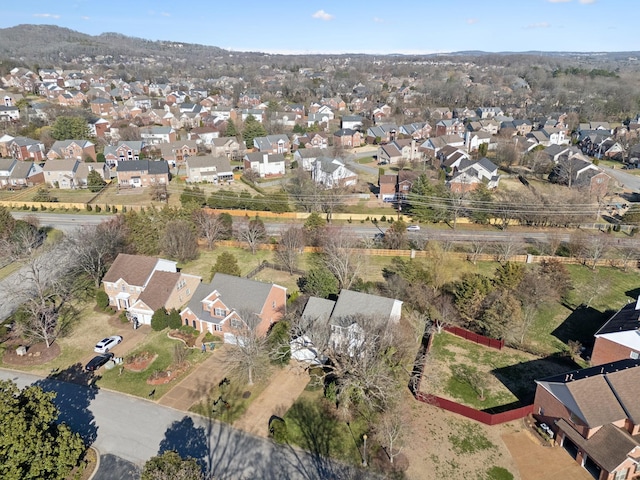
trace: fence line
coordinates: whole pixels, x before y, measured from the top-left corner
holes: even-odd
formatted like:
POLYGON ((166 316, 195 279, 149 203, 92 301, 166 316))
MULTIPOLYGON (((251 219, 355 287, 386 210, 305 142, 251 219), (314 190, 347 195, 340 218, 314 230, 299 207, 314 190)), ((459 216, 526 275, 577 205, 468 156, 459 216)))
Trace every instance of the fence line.
POLYGON ((433 338, 433 334, 429 334, 427 338, 423 340, 421 347, 425 353, 419 352, 417 360, 412 373, 412 377, 409 384, 409 388, 415 399, 421 402, 433 405, 443 409, 463 416, 490 426, 497 425, 525 417, 533 412, 533 404, 527 405, 497 413, 490 413, 486 411, 482 411, 435 395, 422 392, 420 390, 426 359, 431 349, 433 338))
POLYGON ((443 329, 452 334, 473 342, 479 344, 495 349, 500 350, 504 347, 504 341, 484 336, 456 326, 448 326, 443 329))

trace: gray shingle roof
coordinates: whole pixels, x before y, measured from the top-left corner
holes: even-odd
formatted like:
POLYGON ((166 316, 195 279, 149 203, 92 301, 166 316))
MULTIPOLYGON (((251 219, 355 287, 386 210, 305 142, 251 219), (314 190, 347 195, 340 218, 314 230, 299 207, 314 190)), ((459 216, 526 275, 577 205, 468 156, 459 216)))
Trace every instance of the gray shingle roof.
POLYGON ((150 160, 132 160, 118 163, 117 171, 121 172, 128 171, 148 171, 149 174, 169 174, 169 168, 168 163, 164 160, 148 161, 150 160))

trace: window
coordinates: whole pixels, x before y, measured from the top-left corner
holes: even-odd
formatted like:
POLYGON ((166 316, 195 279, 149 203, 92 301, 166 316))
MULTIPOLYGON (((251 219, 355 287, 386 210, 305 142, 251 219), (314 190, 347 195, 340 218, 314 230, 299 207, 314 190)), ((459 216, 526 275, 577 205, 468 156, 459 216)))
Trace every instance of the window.
POLYGON ((177 286, 177 290, 180 290, 186 285, 186 281, 183 279, 182 279, 178 282, 177 286))
POLYGON ((222 330, 222 326, 217 324, 214 324, 214 330, 216 331, 220 331, 222 330))
POLYGON ((630 358, 632 359, 636 359, 640 358, 640 353, 635 351, 631 351, 630 354, 630 358))
POLYGON ((231 327, 234 329, 238 329, 242 327, 242 321, 236 318, 232 318, 231 321, 231 327))
POLYGON ((214 315, 220 317, 224 317, 227 315, 227 311, 223 309, 217 308, 215 308, 214 311, 214 315))
POLYGON ((626 479, 628 475, 629 469, 626 469, 618 471, 615 474, 614 480, 626 480, 626 479))

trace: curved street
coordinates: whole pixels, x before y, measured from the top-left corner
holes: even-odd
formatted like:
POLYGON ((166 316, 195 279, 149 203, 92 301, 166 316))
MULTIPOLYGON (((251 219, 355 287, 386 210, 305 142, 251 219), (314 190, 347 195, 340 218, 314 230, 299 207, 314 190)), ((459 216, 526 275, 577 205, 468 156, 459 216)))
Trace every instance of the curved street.
POLYGON ((110 468, 117 464, 119 473, 104 471, 102 464, 96 478, 116 478, 123 480, 139 478, 139 470, 149 458, 167 450, 176 450, 180 455, 193 457, 203 466, 209 478, 212 474, 216 480, 255 479, 275 480, 290 479, 316 480, 325 479, 348 479, 373 478, 370 471, 364 472, 291 447, 278 445, 269 440, 250 435, 220 422, 161 406, 153 402, 118 393, 7 370, 0 370, 0 380, 14 380, 20 388, 33 383, 48 391, 58 393, 55 402, 61 412, 60 419, 68 424, 99 451, 107 460, 104 465, 110 468), (119 476, 128 469, 130 475, 127 479, 119 476))

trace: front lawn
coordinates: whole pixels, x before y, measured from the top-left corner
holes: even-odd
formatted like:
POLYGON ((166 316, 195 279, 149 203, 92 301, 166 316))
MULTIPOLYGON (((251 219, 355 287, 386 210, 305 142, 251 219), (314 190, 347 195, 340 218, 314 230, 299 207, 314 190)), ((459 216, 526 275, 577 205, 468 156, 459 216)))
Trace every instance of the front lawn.
POLYGON ((322 457, 338 459, 353 464, 361 464, 362 437, 366 430, 366 424, 360 420, 346 422, 338 417, 338 413, 336 407, 322 396, 322 389, 317 390, 307 388, 287 412, 284 418, 286 425, 286 432, 288 443, 299 446, 312 453, 322 457))
POLYGON ((158 355, 145 371, 136 372, 117 366, 111 370, 101 369, 100 376, 96 382, 98 386, 145 398, 149 396, 150 392, 155 390, 154 398, 158 399, 174 386, 196 366, 212 354, 208 351, 204 354, 197 348, 187 349, 186 360, 189 364, 189 368, 168 384, 151 385, 146 382, 154 373, 164 371, 174 363, 174 345, 185 345, 181 341, 168 338, 166 330, 158 332, 151 331, 140 345, 127 356, 143 352, 148 352, 152 355, 158 355))

